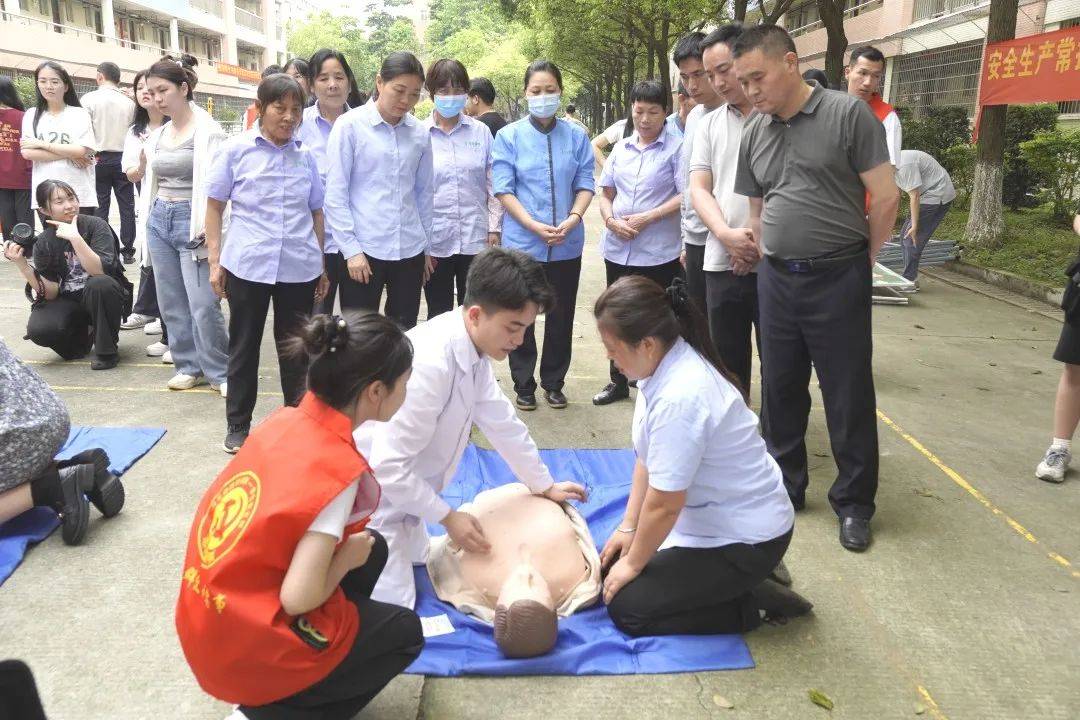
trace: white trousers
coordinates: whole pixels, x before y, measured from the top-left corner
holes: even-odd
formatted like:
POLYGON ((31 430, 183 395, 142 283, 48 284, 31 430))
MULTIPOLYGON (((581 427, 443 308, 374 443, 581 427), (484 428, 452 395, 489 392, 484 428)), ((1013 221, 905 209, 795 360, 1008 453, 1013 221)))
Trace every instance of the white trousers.
POLYGON ((388 545, 388 559, 371 595, 372 599, 413 609, 415 605, 416 591, 413 570, 413 565, 424 565, 427 560, 429 537, 424 520, 389 506, 381 506, 372 517, 369 526, 383 535, 388 545))

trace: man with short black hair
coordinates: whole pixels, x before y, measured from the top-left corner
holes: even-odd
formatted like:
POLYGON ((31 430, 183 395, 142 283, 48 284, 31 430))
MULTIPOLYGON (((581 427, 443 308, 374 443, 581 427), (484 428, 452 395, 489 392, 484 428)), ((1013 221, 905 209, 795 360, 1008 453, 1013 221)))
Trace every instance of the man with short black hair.
MULTIPOLYGON (((679 71, 680 83, 697 104, 686 116, 680 164, 680 173, 684 188, 689 186, 690 160, 696 139, 696 126, 703 117, 720 106, 724 102, 709 82, 702 60, 700 44, 706 35, 699 32, 690 32, 677 42, 673 54, 673 61, 679 71)), ((703 314, 707 311, 705 280, 703 266, 708 229, 697 214, 691 201, 691 193, 684 191, 681 209, 681 230, 683 245, 683 264, 685 268, 688 293, 703 314)))
POLYGON ((492 247, 477 254, 470 267, 464 305, 434 318, 406 333, 414 345, 414 359, 403 405, 388 423, 366 423, 356 433, 357 445, 370 464, 382 487, 382 499, 370 525, 384 536, 389 546, 389 559, 371 598, 412 608, 416 600, 412 564, 426 562, 429 537, 424 523, 442 523, 456 546, 468 552, 486 553, 490 547, 476 518, 454 510, 438 495, 453 477, 475 424, 528 489, 558 502, 571 498, 584 500, 584 488, 572 482, 554 482, 525 426, 495 379, 493 366, 522 344, 526 329, 555 302, 555 291, 548 282, 540 263, 520 251, 492 247))
POLYGON ((837 473, 828 498, 840 521, 839 540, 844 548, 859 552, 869 547, 879 466, 875 392, 872 371, 871 270, 878 251, 891 234, 899 199, 882 127, 865 102, 803 81, 794 42, 781 27, 757 26, 742 33, 733 49, 736 76, 757 112, 744 126, 734 190, 750 199, 750 225, 766 258, 757 272, 767 446, 783 472, 785 484, 796 508, 803 508, 809 480, 805 439, 811 400, 809 386, 812 365, 819 380, 837 473))
POLYGON ((507 123, 506 119, 493 108, 496 97, 496 91, 491 81, 485 77, 472 78, 467 95, 465 113, 471 117, 474 117, 488 126, 494 137, 507 123))
POLYGON ((110 213, 111 195, 116 194, 121 223, 120 233, 122 261, 127 264, 134 262, 135 219, 134 198, 134 188, 121 167, 121 159, 128 130, 134 120, 135 104, 119 87, 121 76, 120 68, 113 62, 103 62, 97 67, 96 80, 98 89, 87 93, 81 98, 81 103, 90 115, 94 131, 96 147, 96 191, 98 204, 94 214, 108 223, 110 213))
POLYGON ((588 133, 588 129, 586 125, 578 119, 576 113, 577 107, 573 104, 567 104, 565 111, 564 116, 567 121, 579 127, 587 133, 588 133))
POLYGON ((851 53, 849 63, 844 72, 848 94, 867 102, 874 114, 884 124, 891 163, 895 167, 899 167, 900 153, 902 146, 902 127, 898 116, 893 107, 882 99, 881 92, 885 75, 886 59, 883 53, 876 47, 867 45, 854 49, 851 53))

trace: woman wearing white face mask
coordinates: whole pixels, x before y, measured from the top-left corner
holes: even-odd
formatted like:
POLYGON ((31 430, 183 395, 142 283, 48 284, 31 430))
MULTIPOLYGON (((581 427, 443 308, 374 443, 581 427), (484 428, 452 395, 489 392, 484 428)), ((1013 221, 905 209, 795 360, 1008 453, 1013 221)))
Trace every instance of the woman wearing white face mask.
POLYGON ((487 126, 463 113, 470 81, 464 65, 457 60, 440 59, 429 67, 425 87, 432 96, 435 107, 426 124, 430 133, 435 171, 431 255, 435 268, 424 288, 429 319, 452 309, 456 304, 460 305, 464 299, 467 274, 473 257, 485 247, 499 244, 503 209, 492 193, 491 172, 493 136, 487 126))
MULTIPOLYGON (((546 315, 543 355, 540 362, 540 383, 550 407, 565 408, 568 402, 562 390, 571 359, 573 319, 584 243, 583 215, 594 195, 593 156, 588 136, 581 128, 555 118, 561 99, 562 79, 559 68, 545 59, 532 62, 525 73, 525 93, 530 115, 505 127, 497 135, 493 150, 493 190, 505 209, 502 245, 523 251, 542 263, 546 276, 556 291, 557 303, 546 315)), ((538 354, 532 326, 526 332, 524 343, 509 356, 519 410, 536 409, 534 373, 538 354)))

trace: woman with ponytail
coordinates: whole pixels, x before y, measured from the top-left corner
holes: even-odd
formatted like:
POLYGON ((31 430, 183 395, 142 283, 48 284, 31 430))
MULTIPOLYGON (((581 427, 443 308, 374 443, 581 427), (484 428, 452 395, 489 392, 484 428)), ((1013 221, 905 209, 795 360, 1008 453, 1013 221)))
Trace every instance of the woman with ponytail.
POLYGON ((631 435, 637 457, 625 517, 604 547, 600 560, 605 568, 604 598, 615 625, 631 636, 681 634, 722 634, 747 632, 757 627, 763 617, 781 619, 805 614, 813 606, 786 586, 792 582, 781 562, 792 537, 794 512, 777 465, 767 452, 743 389, 724 366, 711 343, 703 315, 691 301, 681 278, 666 289, 642 275, 617 279, 596 301, 594 313, 603 344, 613 364, 639 387, 631 435))
POLYGON ((388 422, 404 401, 413 355, 411 343, 394 322, 373 312, 344 317, 320 315, 308 320, 288 349, 307 365, 307 393, 298 406, 279 409, 253 431, 235 457, 206 492, 192 521, 176 614, 176 625, 184 654, 199 684, 212 696, 239 706, 230 719, 353 717, 417 657, 424 643, 419 620, 412 610, 371 600, 369 596, 388 559, 387 543, 377 532, 364 529, 380 498, 380 488, 354 443, 353 432, 364 421, 388 422))

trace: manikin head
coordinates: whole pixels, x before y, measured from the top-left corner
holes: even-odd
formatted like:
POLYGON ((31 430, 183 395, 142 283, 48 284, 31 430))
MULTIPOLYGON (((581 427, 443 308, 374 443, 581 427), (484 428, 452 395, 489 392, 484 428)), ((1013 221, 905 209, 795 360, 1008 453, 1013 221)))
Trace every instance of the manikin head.
POLYGON ((545 312, 554 304, 554 291, 546 279, 541 265, 523 252, 495 247, 484 250, 476 256, 470 266, 467 278, 467 289, 462 310, 467 331, 478 352, 499 362, 523 343, 525 331, 534 323, 538 312, 545 312))
POLYGON ((496 643, 505 656, 513 658, 534 657, 548 652, 556 642, 558 630, 558 620, 549 586, 541 574, 532 563, 526 546, 519 547, 519 561, 510 572, 503 584, 496 603, 494 623, 494 635, 496 643))

